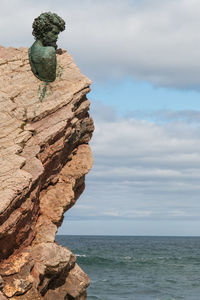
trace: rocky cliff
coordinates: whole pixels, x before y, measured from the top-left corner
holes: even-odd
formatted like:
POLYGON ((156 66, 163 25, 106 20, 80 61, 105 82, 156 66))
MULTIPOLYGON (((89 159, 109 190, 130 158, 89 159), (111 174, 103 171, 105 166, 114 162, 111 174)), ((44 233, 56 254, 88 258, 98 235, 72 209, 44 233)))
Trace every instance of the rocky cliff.
POLYGON ((63 213, 73 206, 84 189, 85 174, 90 170, 93 162, 91 151, 88 143, 94 129, 93 122, 88 113, 89 105, 86 95, 90 90, 90 81, 82 74, 74 63, 70 55, 63 51, 58 55, 57 78, 54 82, 48 85, 40 81, 32 74, 28 59, 28 49, 24 48, 17 49, 0 47, 0 204, 0 299, 49 299, 72 299, 81 300, 86 299, 86 289, 89 284, 89 278, 76 263, 76 257, 70 250, 59 245, 55 241, 55 235, 63 220, 63 213))

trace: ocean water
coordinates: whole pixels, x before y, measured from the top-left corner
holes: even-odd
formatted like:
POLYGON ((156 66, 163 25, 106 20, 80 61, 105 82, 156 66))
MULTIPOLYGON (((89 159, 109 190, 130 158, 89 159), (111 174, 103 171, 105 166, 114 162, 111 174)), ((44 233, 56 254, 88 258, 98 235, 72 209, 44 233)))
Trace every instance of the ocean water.
POLYGON ((180 299, 193 300, 200 300, 200 237, 127 237, 105 236, 57 236, 56 239, 59 243, 71 249, 73 253, 77 255, 77 261, 81 268, 90 276, 91 284, 88 290, 88 300, 151 300, 176 300, 180 299))

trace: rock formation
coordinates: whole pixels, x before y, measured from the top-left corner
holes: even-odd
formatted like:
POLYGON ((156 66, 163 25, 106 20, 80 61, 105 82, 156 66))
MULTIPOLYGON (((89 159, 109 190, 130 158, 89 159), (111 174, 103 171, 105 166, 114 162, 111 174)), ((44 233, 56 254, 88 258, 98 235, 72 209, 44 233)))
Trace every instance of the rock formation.
POLYGON ((90 90, 90 80, 80 73, 69 54, 62 50, 58 56, 57 79, 52 83, 47 85, 35 77, 31 71, 28 59, 28 49, 24 48, 17 49, 0 47, 0 179, 0 299, 10 299, 15 300, 36 299, 71 299, 82 300, 86 299, 86 289, 89 284, 89 278, 76 263, 76 257, 70 250, 55 243, 55 235, 63 220, 63 213, 73 206, 84 189, 84 179, 91 167, 93 162, 91 151, 88 144, 94 129, 93 122, 88 113, 89 105, 86 95, 90 90))

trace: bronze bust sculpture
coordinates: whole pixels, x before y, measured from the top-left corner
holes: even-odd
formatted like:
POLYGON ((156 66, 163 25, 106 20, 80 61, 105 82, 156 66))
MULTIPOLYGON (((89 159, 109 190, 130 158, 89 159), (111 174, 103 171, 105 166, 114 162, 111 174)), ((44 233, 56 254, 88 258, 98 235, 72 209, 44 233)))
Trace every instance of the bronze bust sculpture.
POLYGON ((58 34, 65 29, 65 24, 64 20, 55 13, 47 12, 48 13, 43 13, 38 17, 34 21, 32 26, 33 28, 33 35, 36 40, 33 44, 29 49, 29 59, 32 71, 36 77, 45 82, 53 82, 56 78, 56 69, 57 63, 56 54, 58 34))

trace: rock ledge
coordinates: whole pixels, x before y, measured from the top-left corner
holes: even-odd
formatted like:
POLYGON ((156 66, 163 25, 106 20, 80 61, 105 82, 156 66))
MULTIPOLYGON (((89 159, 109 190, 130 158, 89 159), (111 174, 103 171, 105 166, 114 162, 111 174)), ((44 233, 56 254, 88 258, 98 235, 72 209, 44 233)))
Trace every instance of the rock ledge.
POLYGON ((0 47, 0 166, 0 188, 1 192, 0 211, 0 300, 7 299, 39 299, 82 300, 86 299, 86 289, 89 284, 89 278, 76 263, 76 257, 70 250, 55 243, 55 236, 58 227, 62 224, 64 212, 73 206, 84 189, 85 174, 89 172, 93 162, 91 150, 88 144, 94 129, 93 122, 88 113, 89 105, 86 95, 90 90, 91 81, 82 74, 74 63, 70 55, 65 52, 58 56, 57 79, 52 83, 47 85, 38 80, 31 71, 28 59, 28 48, 8 48, 0 47))

